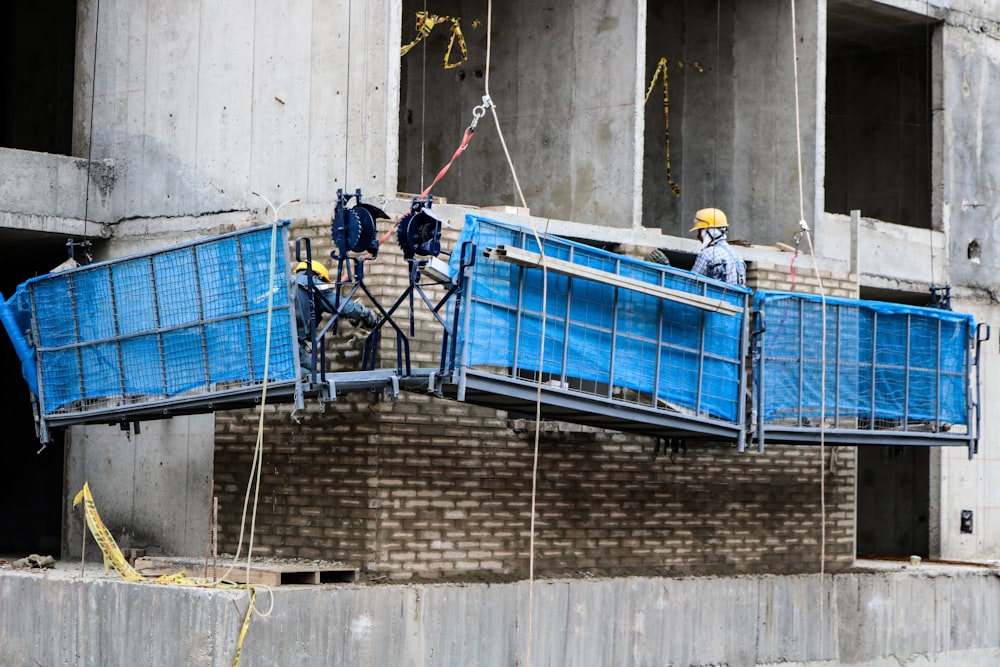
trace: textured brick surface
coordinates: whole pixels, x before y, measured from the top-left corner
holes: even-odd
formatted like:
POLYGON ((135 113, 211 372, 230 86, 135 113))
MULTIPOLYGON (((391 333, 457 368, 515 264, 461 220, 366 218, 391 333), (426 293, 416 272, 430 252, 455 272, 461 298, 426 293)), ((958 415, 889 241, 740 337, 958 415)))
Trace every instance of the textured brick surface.
MULTIPOLYGON (((370 403, 364 395, 351 395, 321 408, 313 402, 293 420, 290 405, 267 409, 265 414, 261 482, 254 547, 258 554, 340 560, 392 579, 422 578, 523 577, 528 573, 531 502, 536 434, 534 421, 508 419, 505 413, 410 392, 397 402, 370 403)), ((655 454, 652 438, 544 421, 539 428, 535 507, 535 575, 675 574, 818 571, 822 547, 820 477, 824 475, 826 520, 825 549, 828 570, 843 569, 853 563, 855 450, 827 448, 823 461, 817 447, 772 446, 764 453, 738 454, 730 445, 693 445, 685 452, 655 454)), ((220 503, 220 549, 234 551, 257 432, 258 414, 248 410, 217 414, 215 481, 220 503)), ((399 262, 390 269, 399 249, 388 245, 378 260, 379 280, 391 269, 397 278, 406 274, 399 262)), ((338 368, 353 369, 350 344, 341 339, 331 347, 338 368)), ((422 365, 434 358, 435 345, 414 345, 422 365)), ((318 225, 307 232, 315 239, 328 238, 328 227, 318 225)), ((400 289, 396 287, 375 294, 387 300, 400 289)), ((757 279, 762 272, 781 274, 780 269, 755 267, 757 279)), ((392 346, 385 342, 382 352, 392 358, 392 346)))
POLYGON ((752 263, 748 268, 747 277, 747 284, 749 288, 785 291, 795 291, 812 294, 819 294, 822 285, 822 292, 831 297, 859 298, 859 283, 857 274, 832 272, 828 270, 815 270, 808 255, 797 256, 793 267, 791 253, 788 253, 788 264, 779 265, 761 262, 752 263))

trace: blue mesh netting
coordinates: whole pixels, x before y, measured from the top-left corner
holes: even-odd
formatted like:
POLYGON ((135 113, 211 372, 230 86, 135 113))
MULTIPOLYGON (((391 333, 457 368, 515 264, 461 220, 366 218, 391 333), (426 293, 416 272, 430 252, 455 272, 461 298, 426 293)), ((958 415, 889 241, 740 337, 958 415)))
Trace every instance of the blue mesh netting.
POLYGON ((31 312, 23 293, 19 291, 7 301, 0 293, 0 320, 3 324, 21 362, 21 372, 32 393, 37 395, 38 391, 36 365, 36 357, 34 349, 29 342, 31 325, 31 312))
POLYGON ((189 244, 38 277, 21 284, 14 295, 0 307, 7 330, 22 333, 22 346, 15 342, 29 386, 41 398, 43 415, 63 414, 115 406, 144 404, 187 395, 202 396, 263 383, 267 345, 268 295, 273 292, 272 316, 268 381, 297 380, 297 344, 289 290, 287 258, 287 225, 281 224, 274 235, 275 267, 273 290, 269 282, 273 230, 270 225, 201 240, 189 244))
MULTIPOLYGON (((744 314, 732 315, 710 312, 677 302, 603 284, 549 273, 544 308, 541 269, 526 269, 480 256, 486 248, 504 245, 539 252, 533 232, 522 227, 468 215, 451 261, 456 264, 463 243, 474 242, 480 255, 470 272, 465 326, 459 332, 463 365, 483 367, 523 379, 541 371, 548 381, 567 388, 615 397, 646 396, 648 403, 737 422, 739 414, 739 390, 743 364, 744 314), (545 322, 544 359, 540 359, 543 313, 545 322)), ((725 301, 741 310, 746 308, 749 291, 679 270, 645 262, 556 237, 543 236, 544 255, 652 284, 725 301)))
POLYGON ((827 418, 854 420, 848 425, 866 429, 876 420, 887 422, 886 426, 921 421, 967 424, 968 406, 968 350, 976 326, 971 316, 950 311, 871 301, 830 298, 826 300, 826 350, 822 351, 823 309, 819 296, 779 292, 757 291, 754 310, 764 315, 761 354, 754 367, 755 382, 762 383, 760 416, 764 423, 819 418, 823 402, 827 418), (826 361, 824 382, 822 365, 826 361))

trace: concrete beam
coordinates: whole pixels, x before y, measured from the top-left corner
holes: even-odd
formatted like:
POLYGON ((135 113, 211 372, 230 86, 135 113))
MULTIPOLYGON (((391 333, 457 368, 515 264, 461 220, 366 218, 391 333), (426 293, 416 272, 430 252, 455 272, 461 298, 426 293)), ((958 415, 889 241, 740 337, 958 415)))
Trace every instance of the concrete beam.
MULTIPOLYGON (((0 182, 0 199, 4 213, 9 214, 0 220, 5 227, 33 229, 34 224, 40 225, 37 231, 53 231, 52 226, 63 232, 61 226, 72 225, 71 221, 89 221, 96 231, 100 224, 111 222, 110 195, 116 179, 115 165, 109 161, 91 161, 81 158, 5 148, 0 148, 0 171, 6 175, 0 182), (21 217, 20 221, 13 220, 14 213, 21 217)), ((106 236, 102 233, 93 232, 87 235, 106 236)))
POLYGON ((111 237, 111 228, 106 224, 79 219, 12 211, 0 210, 0 230, 6 233, 11 231, 22 232, 29 234, 53 234, 66 237, 104 239, 111 237))

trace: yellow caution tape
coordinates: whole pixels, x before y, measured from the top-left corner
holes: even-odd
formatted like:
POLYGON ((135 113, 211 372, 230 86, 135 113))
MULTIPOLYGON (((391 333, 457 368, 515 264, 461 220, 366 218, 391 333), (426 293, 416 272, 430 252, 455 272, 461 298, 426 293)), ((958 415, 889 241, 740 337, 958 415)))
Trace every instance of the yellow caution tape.
POLYGON ((236 651, 234 658, 233 667, 238 667, 240 661, 244 640, 248 631, 249 626, 252 614, 255 608, 256 596, 256 591, 251 588, 251 597, 239 635, 236 651))
POLYGON ((669 123, 669 102, 668 69, 667 60, 664 56, 659 61, 645 95, 644 103, 648 101, 654 87, 662 72, 663 86, 663 100, 665 127, 666 172, 668 184, 676 199, 681 196, 681 190, 679 186, 672 177, 671 166, 670 134, 669 123))
POLYGON ((105 571, 107 573, 110 565, 126 580, 132 582, 144 581, 146 579, 134 569, 121 552, 116 542, 102 521, 98 513, 87 482, 85 482, 82 490, 75 496, 73 504, 74 508, 78 506, 82 500, 84 504, 84 514, 88 526, 103 554, 105 571))
MULTIPOLYGON (((85 518, 90 531, 101 550, 104 558, 105 573, 111 565, 128 582, 145 582, 214 588, 237 588, 235 584, 220 582, 202 582, 189 577, 183 572, 151 578, 143 577, 125 558, 116 542, 100 517, 87 482, 75 497, 73 503, 74 509, 83 501, 85 518)), ((251 591, 250 602, 239 635, 233 667, 238 667, 245 638, 248 630, 251 617, 255 609, 256 591, 252 586, 245 586, 251 591)))
POLYGON ((401 56, 406 55, 415 45, 428 36, 436 25, 447 22, 451 23, 451 36, 443 60, 443 69, 451 69, 459 66, 468 60, 468 53, 460 23, 460 18, 431 14, 425 11, 417 11, 416 16, 416 23, 417 37, 411 42, 401 47, 401 56), (450 62, 452 49, 457 39, 461 54, 461 60, 453 63, 450 62))

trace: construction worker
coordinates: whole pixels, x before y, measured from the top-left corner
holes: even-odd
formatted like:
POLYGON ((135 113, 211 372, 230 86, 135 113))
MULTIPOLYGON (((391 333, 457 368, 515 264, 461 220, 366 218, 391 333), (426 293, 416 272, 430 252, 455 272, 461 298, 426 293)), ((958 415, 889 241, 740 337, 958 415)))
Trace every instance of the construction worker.
POLYGON ((695 214, 694 226, 688 231, 697 232, 702 248, 692 269, 693 272, 718 280, 737 285, 744 285, 746 278, 746 266, 744 261, 731 247, 727 241, 728 222, 724 212, 715 208, 703 208, 695 214))
MULTIPOLYGON (((338 308, 329 292, 337 288, 331 281, 328 269, 319 261, 313 260, 310 265, 313 278, 313 295, 310 295, 308 273, 309 265, 305 262, 300 262, 293 268, 293 275, 298 286, 296 302, 296 319, 300 349, 300 364, 305 372, 313 371, 312 365, 309 317, 311 296, 315 296, 315 314, 316 322, 315 331, 319 332, 322 313, 337 314, 338 308)), ((376 325, 378 318, 373 310, 356 301, 344 301, 339 302, 339 316, 341 320, 346 320, 359 329, 371 331, 376 325)))

